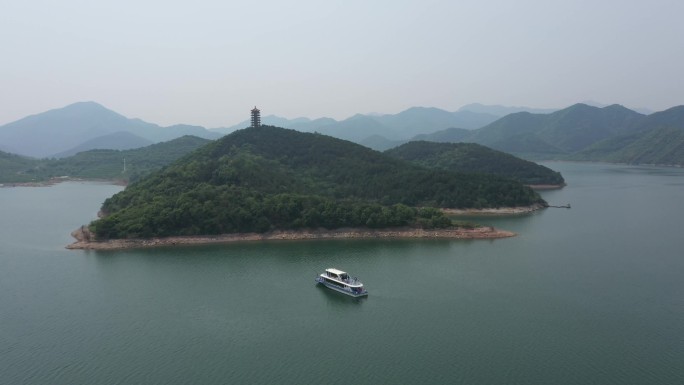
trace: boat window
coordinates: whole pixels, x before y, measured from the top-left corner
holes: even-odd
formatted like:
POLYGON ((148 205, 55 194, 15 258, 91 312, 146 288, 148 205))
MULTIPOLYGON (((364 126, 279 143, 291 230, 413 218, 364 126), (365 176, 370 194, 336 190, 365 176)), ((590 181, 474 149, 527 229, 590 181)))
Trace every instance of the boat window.
POLYGON ((344 285, 336 281, 330 280, 331 279, 326 279, 326 283, 327 281, 328 283, 341 288, 344 288, 344 285))

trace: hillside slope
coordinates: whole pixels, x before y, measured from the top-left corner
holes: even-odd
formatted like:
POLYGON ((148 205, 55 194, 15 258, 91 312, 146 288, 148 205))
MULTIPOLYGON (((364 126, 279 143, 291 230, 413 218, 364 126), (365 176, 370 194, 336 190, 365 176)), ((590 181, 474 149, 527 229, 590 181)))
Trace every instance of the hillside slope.
POLYGON ((118 132, 129 132, 154 143, 170 140, 185 135, 192 135, 212 139, 217 138, 221 135, 198 126, 178 125, 167 127, 163 127, 137 119, 129 119, 124 116, 93 102, 79 102, 57 109, 26 117, 17 121, 0 126, 0 143, 6 148, 17 154, 39 158, 51 156, 73 149, 85 142, 100 137, 118 132))
POLYGON ((162 168, 185 155, 210 142, 209 140, 190 136, 185 136, 180 138, 139 148, 127 150, 93 150, 85 151, 69 157, 58 159, 46 159, 34 161, 21 170, 23 175, 28 179, 34 181, 44 181, 52 178, 65 176, 73 178, 98 179, 133 181, 145 175, 162 168))
POLYGON ((51 157, 62 158, 72 156, 81 152, 96 149, 124 150, 144 147, 153 144, 153 142, 147 139, 142 138, 132 133, 125 131, 121 131, 101 136, 91 139, 69 150, 54 155, 51 157))
POLYGON ((618 136, 601 141, 574 155, 571 159, 580 160, 605 161, 621 163, 640 164, 675 165, 684 165, 684 106, 677 106, 664 111, 649 115, 638 124, 637 130, 630 134, 618 136))
POLYGON ((389 156, 408 161, 421 166, 465 173, 478 173, 491 174, 514 179, 528 185, 564 185, 564 180, 561 174, 541 165, 521 159, 506 153, 490 149, 484 146, 472 143, 439 143, 423 141, 413 141, 384 152, 389 156))
POLYGON ((21 183, 34 181, 33 176, 25 174, 25 171, 34 167, 40 162, 34 159, 18 155, 0 151, 0 184, 9 183, 21 183))
POLYGON ((602 108, 593 107, 583 104, 577 104, 550 114, 534 114, 527 112, 515 113, 504 117, 489 125, 475 131, 462 141, 478 143, 498 150, 516 154, 530 154, 550 158, 567 156, 585 149, 598 142, 609 138, 636 132, 645 128, 641 123, 645 116, 618 105, 614 105, 602 108))

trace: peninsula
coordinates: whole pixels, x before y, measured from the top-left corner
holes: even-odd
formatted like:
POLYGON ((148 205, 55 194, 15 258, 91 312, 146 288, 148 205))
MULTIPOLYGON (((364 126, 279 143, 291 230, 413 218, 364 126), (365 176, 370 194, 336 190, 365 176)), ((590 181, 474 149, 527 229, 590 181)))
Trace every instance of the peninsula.
POLYGON ((536 192, 517 181, 495 175, 473 174, 428 168, 386 155, 356 144, 327 136, 256 124, 252 127, 235 132, 196 150, 164 168, 131 184, 123 191, 106 200, 102 207, 101 218, 84 227, 86 235, 73 247, 104 248, 104 244, 137 247, 154 244, 226 242, 232 240, 385 237, 424 237, 491 238, 514 235, 489 228, 457 223, 443 213, 443 209, 522 207, 547 205, 536 192))

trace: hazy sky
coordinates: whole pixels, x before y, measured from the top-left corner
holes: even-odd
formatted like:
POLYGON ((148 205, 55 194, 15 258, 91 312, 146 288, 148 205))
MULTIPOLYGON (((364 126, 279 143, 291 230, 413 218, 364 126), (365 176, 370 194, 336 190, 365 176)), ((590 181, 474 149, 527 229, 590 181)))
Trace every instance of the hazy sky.
POLYGON ((471 0, 433 1, 372 0, 252 1, 203 0, 185 1, 0 0, 0 125, 29 115, 81 101, 95 101, 124 115, 163 125, 186 123, 211 127, 228 126, 248 118, 250 109, 257 105, 265 115, 347 118, 357 112, 395 113, 412 106, 437 107, 452 111, 471 102, 549 108, 562 107, 588 100, 661 110, 684 102, 684 0, 503 1, 471 0))

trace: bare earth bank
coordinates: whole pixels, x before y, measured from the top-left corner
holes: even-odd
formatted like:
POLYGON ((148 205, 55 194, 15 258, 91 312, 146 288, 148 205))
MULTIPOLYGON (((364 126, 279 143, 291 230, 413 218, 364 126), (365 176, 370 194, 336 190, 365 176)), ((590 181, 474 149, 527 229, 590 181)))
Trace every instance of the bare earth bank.
POLYGON ((446 214, 454 216, 503 216, 527 214, 538 210, 546 208, 546 206, 539 204, 535 204, 530 206, 514 207, 491 208, 477 209, 441 209, 446 214))
MULTIPOLYGON (((111 250, 165 246, 222 243, 249 241, 280 240, 339 239, 386 238, 426 238, 437 239, 441 238, 460 239, 491 239, 513 237, 516 233, 487 226, 471 228, 434 229, 430 230, 413 228, 367 229, 347 228, 331 230, 324 229, 310 230, 282 230, 263 233, 248 233, 226 234, 210 236, 180 236, 144 239, 119 239, 96 241, 85 225, 70 233, 77 241, 65 247, 71 249, 111 250)), ((505 216, 526 214, 547 207, 540 204, 530 206, 520 207, 509 207, 493 209, 441 209, 447 214, 456 216, 497 215, 505 216)))
POLYGON ((68 249, 115 250, 122 249, 156 247, 161 246, 224 243, 246 241, 281 240, 330 239, 393 238, 440 238, 463 239, 490 239, 511 237, 517 234, 487 226, 471 229, 460 228, 450 229, 439 229, 429 230, 409 228, 381 229, 356 229, 350 228, 331 230, 274 231, 265 233, 251 233, 229 234, 210 236, 184 236, 144 239, 122 239, 102 241, 89 241, 93 238, 86 227, 79 228, 71 233, 77 241, 67 246, 68 249))
POLYGON ((566 184, 559 184, 543 185, 539 184, 541 185, 527 185, 534 190, 552 190, 565 188, 566 184))

